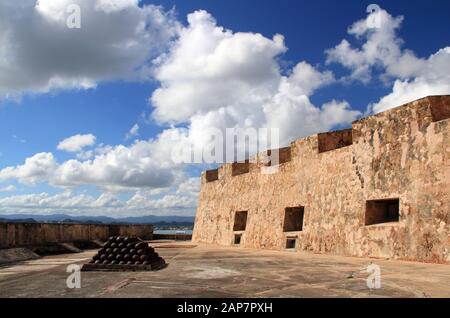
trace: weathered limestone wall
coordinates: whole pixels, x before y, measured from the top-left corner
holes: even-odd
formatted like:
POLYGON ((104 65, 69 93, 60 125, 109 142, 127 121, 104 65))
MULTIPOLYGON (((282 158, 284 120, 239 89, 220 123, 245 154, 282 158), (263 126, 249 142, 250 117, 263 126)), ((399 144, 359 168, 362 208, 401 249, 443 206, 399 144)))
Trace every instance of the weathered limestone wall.
POLYGON ((8 248, 24 246, 42 245, 48 243, 97 240, 105 240, 110 236, 123 235, 140 237, 144 239, 152 239, 153 229, 153 225, 126 225, 112 224, 112 225, 57 223, 4 223, 0 222, 0 248, 8 248))
POLYGON ((232 164, 226 164, 218 169, 218 180, 207 182, 204 173, 193 235, 193 241, 233 246, 235 234, 233 230, 235 211, 248 211, 246 229, 242 233, 240 246, 256 248, 285 249, 287 237, 297 238, 297 250, 346 255, 391 258, 446 263, 450 263, 450 119, 450 96, 434 96, 424 98, 353 123, 350 137, 348 130, 332 133, 328 137, 321 134, 294 141, 291 145, 291 160, 275 167, 264 167, 263 160, 251 160, 248 173, 232 176, 232 164), (399 199, 399 221, 365 226, 366 200, 399 199), (304 206, 304 219, 302 232, 283 232, 285 208, 304 206), (277 168, 278 172, 271 174, 263 173, 277 168))

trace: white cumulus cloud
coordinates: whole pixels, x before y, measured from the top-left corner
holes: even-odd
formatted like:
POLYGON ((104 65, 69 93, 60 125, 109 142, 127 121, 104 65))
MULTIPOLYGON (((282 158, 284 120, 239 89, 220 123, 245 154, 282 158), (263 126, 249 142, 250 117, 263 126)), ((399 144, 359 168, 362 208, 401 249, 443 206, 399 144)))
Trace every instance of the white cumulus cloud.
POLYGON ((78 193, 68 190, 52 195, 45 192, 19 195, 14 195, 6 197, 0 198, 0 214, 34 213, 45 214, 66 213, 72 215, 102 215, 116 217, 144 215, 191 215, 194 213, 199 187, 199 178, 188 178, 173 189, 167 189, 160 191, 156 194, 151 190, 139 189, 129 200, 121 200, 114 194, 109 192, 105 192, 97 196, 82 193, 78 193))
POLYGON ((203 145, 210 143, 210 136, 205 136, 205 132, 211 127, 220 129, 224 132, 226 128, 250 128, 270 127, 280 129, 281 143, 285 144, 294 139, 338 125, 348 124, 360 114, 349 106, 339 108, 337 118, 332 118, 330 111, 324 116, 325 106, 319 107, 312 104, 309 98, 316 90, 335 81, 332 72, 320 70, 304 61, 300 62, 283 74, 278 58, 287 50, 283 36, 278 34, 268 38, 258 33, 242 32, 234 32, 217 25, 215 19, 205 11, 197 11, 188 15, 188 26, 181 29, 179 38, 168 53, 159 59, 159 65, 155 73, 162 86, 152 93, 151 101, 154 107, 153 117, 160 123, 187 123, 188 129, 182 131, 190 144, 203 145))
POLYGON ((149 78, 149 68, 147 61, 155 57, 162 52, 177 33, 178 23, 171 12, 164 11, 161 7, 152 5, 140 5, 138 0, 22 0, 20 1, 0 1, 0 97, 15 97, 28 92, 47 92, 54 89, 87 88, 94 87, 100 81, 107 80, 149 78), (81 12, 81 29, 69 29, 65 23, 69 15, 66 8, 73 4, 79 5, 81 12))
POLYGON ((134 124, 130 130, 129 130, 125 136, 125 139, 129 139, 133 137, 135 137, 139 135, 139 128, 140 128, 138 124, 134 124))
POLYGON ((95 143, 96 137, 92 134, 88 134, 80 135, 82 134, 79 134, 72 136, 63 140, 57 145, 57 149, 69 152, 77 152, 81 151, 84 147, 91 146, 95 143))
POLYGON ((23 183, 28 184, 35 184, 33 183, 48 181, 48 176, 52 174, 57 167, 56 161, 52 153, 38 153, 30 157, 25 159, 24 164, 15 166, 16 167, 11 166, 4 168, 0 170, 0 180, 16 179, 23 183))
MULTIPOLYGON (((44 213, 68 211, 74 214, 90 214, 94 211, 107 215, 135 214, 192 214, 196 204, 200 179, 188 177, 185 167, 174 156, 173 149, 181 145, 193 145, 200 148, 210 145, 212 140, 205 132, 212 127, 224 132, 226 128, 279 128, 282 146, 297 138, 348 124, 362 115, 345 100, 330 99, 316 106, 312 98, 318 89, 341 82, 329 69, 301 61, 286 69, 280 61, 287 48, 282 35, 276 34, 270 38, 258 33, 232 31, 220 26, 211 14, 202 10, 188 14, 188 25, 182 26, 174 17, 173 12, 154 6, 141 4, 136 0, 84 0, 38 1, 26 0, 21 2, 0 2, 0 97, 32 92, 46 92, 59 88, 83 88, 95 86, 99 81, 106 80, 154 77, 159 87, 151 94, 152 118, 162 126, 162 132, 148 140, 135 140, 130 146, 97 144, 93 134, 76 135, 61 141, 56 148, 73 154, 74 158, 60 163, 51 152, 41 152, 27 158, 21 164, 0 168, 0 181, 15 180, 28 185, 44 182, 65 190, 58 194, 41 193, 11 196, 0 199, 0 213, 18 213, 38 209, 44 213), (62 11, 68 3, 78 3, 82 10, 82 29, 70 30, 65 25, 66 14, 62 11), (97 196, 76 193, 77 188, 92 184, 102 193, 97 196), (119 200, 116 192, 132 193, 128 200, 119 200)), ((326 65, 339 64, 350 71, 344 79, 369 84, 377 74, 385 85, 392 85, 392 91, 368 107, 370 111, 378 112, 426 95, 450 93, 450 47, 445 47, 428 57, 417 57, 414 52, 403 48, 403 41, 396 35, 404 17, 393 17, 384 9, 352 24, 347 32, 363 44, 355 48, 346 38, 326 52, 326 65), (376 17, 381 21, 380 28, 372 29, 367 22, 376 17)), ((140 125, 136 124, 125 134, 125 140, 139 135, 140 125)))
POLYGON ((0 187, 0 192, 12 192, 17 190, 17 188, 13 185, 7 185, 9 186, 0 187))
POLYGON ((450 94, 450 47, 446 47, 433 54, 424 62, 425 64, 423 68, 417 71, 414 75, 407 79, 396 79, 392 88, 392 92, 382 98, 377 102, 368 106, 376 113, 430 95, 445 95, 450 94))
POLYGON ((404 20, 403 16, 394 17, 386 11, 382 9, 368 15, 366 18, 353 23, 348 30, 349 34, 354 36, 359 40, 364 41, 360 48, 353 48, 345 38, 339 45, 326 51, 328 64, 338 63, 351 70, 350 79, 361 81, 368 84, 372 78, 375 70, 381 70, 380 79, 387 83, 393 81, 392 92, 382 98, 377 102, 373 103, 368 107, 369 111, 378 112, 430 95, 450 94, 450 47, 446 47, 427 58, 418 58, 413 51, 402 48, 404 41, 398 37, 397 32, 404 20), (378 27, 373 27, 372 21, 379 21, 378 27))
POLYGON ((39 153, 27 158, 23 164, 15 166, 6 167, 0 170, 0 181, 5 180, 16 179, 25 184, 35 184, 39 182, 46 182, 54 186, 63 187, 74 187, 84 185, 94 185, 100 188, 115 191, 126 189, 149 188, 163 188, 171 186, 175 181, 179 181, 182 167, 175 164, 171 159, 171 147, 166 148, 170 142, 178 142, 178 139, 157 139, 145 141, 138 140, 128 147, 123 145, 111 146, 102 146, 94 150, 93 158, 88 160, 72 159, 59 163, 52 153, 39 153))

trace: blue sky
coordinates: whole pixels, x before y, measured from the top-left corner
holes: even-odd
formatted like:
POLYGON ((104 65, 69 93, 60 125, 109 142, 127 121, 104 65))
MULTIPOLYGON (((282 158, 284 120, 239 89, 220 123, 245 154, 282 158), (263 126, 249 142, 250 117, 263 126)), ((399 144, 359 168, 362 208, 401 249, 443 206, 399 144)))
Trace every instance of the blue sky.
POLYGON ((100 10, 83 0, 71 1, 81 5, 81 28, 77 34, 61 26, 66 20, 58 18, 58 12, 64 13, 68 2, 63 0, 56 6, 42 0, 40 8, 36 8, 35 1, 27 0, 24 5, 4 4, 3 12, 13 12, 1 24, 5 36, 0 42, 0 69, 4 70, 0 76, 0 214, 30 213, 104 214, 113 216, 155 214, 194 214, 199 185, 198 176, 204 165, 175 165, 168 154, 173 144, 160 135, 166 133, 182 135, 191 141, 200 129, 216 124, 219 119, 235 128, 243 123, 229 114, 238 114, 256 127, 280 125, 290 110, 295 112, 305 128, 296 129, 294 124, 287 126, 284 136, 287 141, 319 131, 348 125, 362 114, 381 111, 426 94, 449 93, 450 49, 446 50, 450 36, 450 1, 376 1, 383 10, 383 27, 378 31, 368 30, 348 32, 350 25, 368 18, 366 10, 371 1, 145 1, 107 0, 100 10), (91 134, 96 139, 76 150, 57 146, 66 138, 91 134), (258 96, 249 101, 222 92, 229 83, 231 92, 236 82, 247 93, 254 82, 258 96), (226 50, 214 57, 209 49, 232 41, 240 60, 226 50), (215 64, 201 64, 201 58, 189 69, 190 56, 212 56, 215 64), (24 35, 29 27, 34 29, 43 29, 35 42, 24 35), (208 27, 222 27, 219 39, 210 37, 208 27), (137 33, 135 24, 140 19, 148 24, 148 30, 137 33), (195 68, 213 71, 214 75, 192 75, 195 68), (344 50, 335 48, 345 39, 350 46, 344 50), (263 47, 253 57, 249 46, 263 47), (135 124, 139 127, 133 136, 127 135, 135 124), (376 48, 374 52, 364 51, 364 44, 376 48), (284 80, 288 84, 289 93, 280 88, 284 80), (273 37, 277 34, 284 36, 282 44, 273 37), (187 16, 195 11, 199 12, 188 22, 187 16), (134 43, 132 49, 124 49, 126 43, 134 43), (218 96, 217 101, 208 99, 210 95, 218 96), (266 105, 270 111, 260 110, 261 105, 266 105), (159 87, 162 95, 154 93, 159 87), (235 36, 240 31, 245 37, 235 36), (260 111, 262 116, 251 116, 260 111))

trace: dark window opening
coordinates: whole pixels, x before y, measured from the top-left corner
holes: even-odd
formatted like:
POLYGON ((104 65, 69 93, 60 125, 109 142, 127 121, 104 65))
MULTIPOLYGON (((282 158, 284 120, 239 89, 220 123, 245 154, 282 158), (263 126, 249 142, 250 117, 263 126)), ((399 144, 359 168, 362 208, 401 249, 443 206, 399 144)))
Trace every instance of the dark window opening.
POLYGON ((369 225, 382 223, 393 222, 399 222, 399 199, 386 199, 384 200, 370 200, 366 201, 365 225, 369 225))
POLYGON ((235 213, 235 217, 233 230, 236 231, 245 231, 246 227, 247 219, 247 211, 239 211, 235 213))
POLYGON ((242 234, 235 234, 234 237, 234 244, 236 245, 240 245, 242 236, 242 234))
POLYGON ((217 180, 218 180, 218 169, 213 169, 215 170, 207 170, 205 176, 207 182, 211 182, 217 180))
POLYGON ((286 241, 286 249, 294 249, 296 248, 296 244, 297 240, 296 238, 287 238, 286 241))
POLYGON ((304 230, 303 229, 304 207, 300 206, 302 207, 289 207, 285 208, 285 214, 283 230, 285 232, 300 231, 304 230))
POLYGON ((232 163, 232 176, 236 176, 242 174, 248 173, 250 170, 250 165, 248 160, 244 161, 246 162, 236 162, 232 163))

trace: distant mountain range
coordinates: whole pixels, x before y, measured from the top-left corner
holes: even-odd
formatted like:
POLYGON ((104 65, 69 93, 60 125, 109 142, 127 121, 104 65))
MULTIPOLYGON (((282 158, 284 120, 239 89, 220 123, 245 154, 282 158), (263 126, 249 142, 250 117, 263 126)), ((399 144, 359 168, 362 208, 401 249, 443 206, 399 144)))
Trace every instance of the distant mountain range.
POLYGON ((44 215, 26 214, 15 214, 13 215, 0 215, 0 221, 4 221, 45 222, 65 222, 69 223, 73 222, 86 223, 93 223, 112 224, 116 223, 127 224, 167 224, 182 223, 183 225, 188 224, 193 224, 195 216, 158 216, 154 215, 130 217, 115 218, 104 216, 74 216, 63 214, 44 215))

